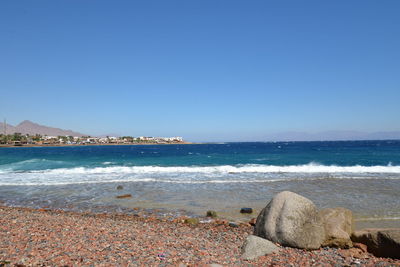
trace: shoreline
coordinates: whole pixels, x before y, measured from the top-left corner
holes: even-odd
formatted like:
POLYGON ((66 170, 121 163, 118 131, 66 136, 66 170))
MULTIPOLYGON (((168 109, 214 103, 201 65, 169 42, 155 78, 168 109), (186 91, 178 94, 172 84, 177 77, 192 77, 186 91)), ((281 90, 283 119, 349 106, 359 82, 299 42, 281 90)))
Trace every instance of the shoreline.
POLYGON ((241 141, 237 142, 233 141, 219 142, 187 142, 187 141, 172 143, 109 143, 101 144, 103 143, 89 144, 26 144, 22 145, 4 144, 0 144, 0 148, 21 147, 60 147, 91 146, 112 146, 147 145, 189 145, 193 144, 197 145, 202 144, 218 144, 241 143, 299 143, 316 143, 333 142, 331 143, 338 142, 359 142, 390 141, 400 141, 400 139, 376 139, 378 140, 370 139, 359 139, 355 140, 323 140, 301 141, 298 140, 294 141, 241 141))
POLYGON ((261 257, 253 261, 245 261, 240 258, 240 248, 245 238, 252 233, 252 227, 248 224, 229 225, 226 221, 217 219, 207 223, 192 224, 184 223, 184 217, 174 219, 138 216, 118 214, 101 214, 55 211, 57 210, 3 207, 0 203, 0 260, 5 266, 17 264, 55 266, 90 265, 158 266, 177 266, 219 264, 226 266, 268 266, 273 264, 278 266, 290 264, 297 266, 310 266, 316 263, 323 263, 329 266, 336 264, 342 266, 357 263, 362 266, 380 264, 380 266, 400 266, 400 260, 384 258, 378 258, 357 248, 349 249, 322 248, 318 250, 310 251, 282 247, 280 252, 261 257))
MULTIPOLYGON (((45 205, 41 205, 33 207, 15 204, 9 205, 5 202, 0 201, 0 207, 7 208, 25 209, 31 211, 36 210, 75 214, 82 214, 105 215, 111 216, 117 214, 123 216, 130 216, 153 217, 159 219, 166 219, 173 221, 178 218, 195 218, 205 222, 211 222, 216 218, 207 217, 207 211, 211 210, 218 215, 216 220, 220 220, 237 224, 247 224, 256 219, 258 215, 264 207, 252 207, 253 213, 240 213, 242 206, 238 206, 232 211, 217 209, 211 207, 202 209, 201 211, 179 206, 171 206, 157 205, 157 203, 149 204, 140 203, 127 205, 122 202, 126 199, 132 198, 128 195, 121 194, 115 197, 117 201, 119 196, 120 203, 115 202, 113 205, 102 205, 98 204, 91 206, 81 207, 74 204, 56 207, 45 205)), ((354 230, 359 230, 369 228, 400 228, 400 218, 389 218, 385 217, 379 218, 369 217, 371 218, 359 217, 353 211, 354 230)))
POLYGON ((99 143, 93 144, 26 144, 22 145, 4 144, 0 144, 0 148, 13 148, 34 147, 75 147, 96 146, 126 146, 147 145, 186 145, 195 144, 199 144, 201 143, 184 142, 181 142, 177 143, 127 143, 117 143, 97 144, 99 143))

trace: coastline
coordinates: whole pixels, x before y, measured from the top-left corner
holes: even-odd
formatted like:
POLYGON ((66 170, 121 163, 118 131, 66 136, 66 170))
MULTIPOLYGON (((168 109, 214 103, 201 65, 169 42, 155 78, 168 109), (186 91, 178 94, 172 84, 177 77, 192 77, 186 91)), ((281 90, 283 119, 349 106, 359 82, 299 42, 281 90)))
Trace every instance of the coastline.
POLYGON ((91 144, 32 144, 16 145, 18 146, 11 144, 0 144, 0 148, 11 148, 36 147, 75 147, 96 146, 126 146, 147 145, 179 145, 198 144, 202 144, 200 143, 184 142, 181 142, 177 143, 109 143, 103 144, 99 143, 91 144))
POLYGON ((37 265, 55 266, 94 265, 153 266, 157 265, 168 266, 177 266, 219 264, 226 266, 247 266, 274 265, 278 266, 291 264, 297 266, 310 266, 316 263, 321 263, 329 266, 336 264, 341 266, 355 264, 365 266, 400 266, 400 260, 378 258, 357 248, 346 249, 322 248, 318 250, 310 251, 282 247, 280 252, 261 257, 253 261, 245 261, 240 258, 240 248, 245 238, 252 233, 252 226, 248 224, 239 224, 233 227, 223 220, 213 220, 209 222, 192 225, 183 222, 185 218, 158 218, 150 214, 149 216, 117 214, 101 214, 70 212, 44 209, 15 208, 0 206, 0 260, 5 266, 19 264, 24 266, 37 265))

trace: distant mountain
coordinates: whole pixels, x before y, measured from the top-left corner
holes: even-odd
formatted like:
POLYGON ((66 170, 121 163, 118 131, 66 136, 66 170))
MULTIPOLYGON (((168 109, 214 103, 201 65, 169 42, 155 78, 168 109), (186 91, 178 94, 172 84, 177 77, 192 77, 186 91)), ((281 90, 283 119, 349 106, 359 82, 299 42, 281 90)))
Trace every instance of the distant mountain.
POLYGON ((365 140, 396 140, 400 139, 400 131, 376 132, 369 133, 365 132, 351 131, 327 131, 323 132, 316 133, 296 132, 284 132, 276 134, 271 134, 263 137, 262 139, 269 141, 326 141, 365 140))
MULTIPOLYGON (((12 134, 17 132, 22 134, 26 134, 33 135, 38 134, 52 136, 67 136, 65 135, 72 136, 86 136, 88 135, 84 134, 70 130, 65 130, 63 129, 50 127, 42 125, 32 122, 28 120, 26 120, 15 126, 14 126, 7 124, 7 134, 12 134)), ((4 123, 0 123, 0 132, 4 134, 4 123)))

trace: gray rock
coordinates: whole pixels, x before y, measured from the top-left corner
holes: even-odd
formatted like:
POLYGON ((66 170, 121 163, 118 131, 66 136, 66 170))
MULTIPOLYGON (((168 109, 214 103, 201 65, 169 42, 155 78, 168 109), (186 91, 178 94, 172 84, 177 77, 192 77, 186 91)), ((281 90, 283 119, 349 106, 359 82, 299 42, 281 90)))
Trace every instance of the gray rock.
POLYGON ((253 213, 253 209, 251 208, 241 208, 240 213, 245 213, 249 214, 253 213))
POLYGON ((236 223, 234 222, 230 222, 227 224, 231 227, 232 227, 236 228, 240 226, 236 223))
POLYGON ((259 214, 256 222, 254 234, 258 236, 280 244, 286 246, 305 249, 318 249, 325 239, 325 232, 322 220, 319 215, 315 206, 311 200, 289 191, 285 191, 277 194, 259 214))
POLYGON ((257 236, 251 235, 249 235, 246 239, 241 249, 242 255, 242 259, 249 260, 253 260, 261 256, 267 255, 275 252, 279 250, 279 248, 275 244, 268 240, 257 236))
POLYGON ((350 238, 352 232, 354 228, 353 223, 353 219, 352 212, 347 209, 339 207, 340 208, 331 208, 320 210, 319 214, 323 221, 325 230, 325 239, 322 246, 336 247, 343 248, 348 248, 352 247, 352 242, 350 238))
POLYGON ((366 245, 369 252, 379 257, 388 257, 398 259, 400 259, 400 228, 390 228, 386 229, 365 229, 354 232, 351 237, 352 241, 355 242, 361 243, 366 245))

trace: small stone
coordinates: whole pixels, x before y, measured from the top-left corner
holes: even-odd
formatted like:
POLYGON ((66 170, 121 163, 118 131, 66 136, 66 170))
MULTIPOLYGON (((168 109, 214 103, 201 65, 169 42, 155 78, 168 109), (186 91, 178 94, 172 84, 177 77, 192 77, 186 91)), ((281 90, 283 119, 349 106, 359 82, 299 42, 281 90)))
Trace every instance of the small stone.
POLYGON ((123 188, 123 186, 121 185, 119 185, 115 188, 118 190, 122 190, 123 188))
POLYGON ((184 220, 185 223, 191 225, 195 225, 199 224, 199 219, 197 218, 188 218, 184 220))
POLYGON ((130 194, 126 194, 117 196, 115 197, 119 199, 127 198, 131 198, 133 196, 130 194))
POLYGON ((39 209, 38 210, 38 211, 43 212, 47 212, 50 210, 45 208, 41 208, 39 209))
POLYGON ((349 249, 344 249, 339 251, 339 253, 342 257, 347 258, 364 258, 368 256, 360 249, 356 248, 351 248, 349 249))
POLYGON ((240 213, 244 213, 249 214, 253 213, 253 209, 251 208, 241 208, 240 213))
POLYGON ((279 250, 279 249, 275 244, 268 240, 257 236, 251 235, 249 235, 246 239, 241 249, 242 255, 242 259, 249 260, 253 260, 261 256, 268 255, 275 252, 279 250))
POLYGON ((367 252, 368 250, 366 245, 361 243, 353 243, 353 245, 355 248, 359 248, 360 249, 364 252, 367 252))
POLYGON ((240 226, 236 223, 234 222, 229 222, 229 224, 227 224, 231 227, 232 227, 236 228, 240 226))
POLYGON ((215 223, 219 225, 227 225, 230 223, 226 220, 216 220, 215 223))
POLYGON ((215 211, 211 210, 209 210, 208 212, 207 210, 206 216, 209 217, 216 218, 217 217, 217 213, 215 211))

